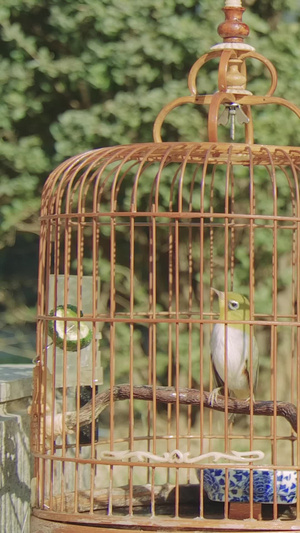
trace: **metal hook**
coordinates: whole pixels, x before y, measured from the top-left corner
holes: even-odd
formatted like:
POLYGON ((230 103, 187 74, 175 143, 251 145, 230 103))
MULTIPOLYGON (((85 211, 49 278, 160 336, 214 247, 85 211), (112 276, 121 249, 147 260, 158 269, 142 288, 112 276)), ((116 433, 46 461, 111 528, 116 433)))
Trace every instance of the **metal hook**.
POLYGON ((230 120, 230 138, 234 141, 235 135, 235 120, 238 124, 249 123, 249 119, 250 120, 244 112, 239 104, 235 103, 226 104, 224 110, 220 116, 218 120, 218 125, 226 125, 230 120))

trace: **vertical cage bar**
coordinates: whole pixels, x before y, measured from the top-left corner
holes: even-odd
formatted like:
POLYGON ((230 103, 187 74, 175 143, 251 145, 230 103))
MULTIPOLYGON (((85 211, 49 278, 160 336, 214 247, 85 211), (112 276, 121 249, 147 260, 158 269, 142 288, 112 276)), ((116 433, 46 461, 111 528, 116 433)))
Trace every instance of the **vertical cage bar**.
MULTIPOLYGON (((80 340, 78 337, 78 328, 77 330, 77 351, 76 356, 77 378, 77 382, 75 402, 77 421, 75 435, 75 457, 79 459, 80 435, 79 416, 81 388, 80 389, 81 367, 80 340)), ((83 242, 83 235, 81 222, 79 218, 77 220, 77 296, 76 300, 79 313, 82 308, 81 303, 81 290, 80 290, 82 271, 82 264, 83 242)), ((74 492, 74 513, 78 508, 78 494, 79 472, 79 464, 75 463, 74 492)), ((92 502, 90 502, 90 509, 92 505, 92 502)))
MULTIPOLYGON (((229 248, 229 220, 228 216, 230 212, 229 205, 229 191, 231 166, 230 157, 230 148, 227 156, 227 162, 225 182, 224 226, 224 303, 224 307, 225 311, 224 316, 224 389, 225 406, 224 415, 224 437, 225 453, 229 453, 230 449, 228 414, 228 398, 229 394, 228 387, 228 322, 227 323, 228 315, 228 298, 227 294, 228 288, 228 278, 229 260, 228 256, 229 248)), ((225 519, 229 519, 229 494, 228 490, 229 484, 228 468, 225 468, 225 491, 224 514, 225 519)))
MULTIPOLYGON (((210 186, 209 205, 209 211, 211 215, 209 219, 209 267, 210 289, 213 287, 214 277, 214 216, 213 218, 214 210, 214 188, 215 178, 216 166, 213 166, 210 186)), ((210 436, 214 433, 213 429, 213 410, 209 410, 209 434, 210 436)), ((212 390, 214 386, 213 380, 214 382, 211 360, 210 363, 209 386, 210 390, 212 390)), ((210 310, 212 314, 213 308, 213 297, 211 289, 210 291, 210 310)), ((210 437, 209 441, 209 451, 213 450, 212 449, 212 440, 210 437)), ((212 325, 210 325, 210 338, 212 333, 212 325)), ((205 171, 208 166, 205 167, 205 171)))
MULTIPOLYGON (((229 221, 230 209, 229 203, 230 195, 230 177, 232 168, 231 157, 231 148, 229 148, 227 155, 227 161, 225 181, 224 226, 224 292, 225 290, 224 299, 225 318, 224 331, 224 396, 225 400, 224 423, 224 435, 225 453, 229 453, 230 448, 228 414, 228 399, 229 395, 228 386, 228 323, 227 321, 228 317, 228 298, 227 293, 229 285, 228 284, 228 275, 230 260, 228 256, 229 250, 229 231, 230 225, 229 221)), ((228 472, 227 470, 226 479, 225 517, 226 519, 228 516, 228 494, 227 490, 228 482, 228 472)))
MULTIPOLYGON (((192 315, 193 301, 193 233, 191 224, 188 229, 188 249, 187 253, 188 257, 188 316, 191 317, 192 315)), ((193 375, 192 356, 193 344, 192 340, 193 328, 193 324, 190 322, 188 325, 188 358, 187 379, 188 387, 192 389, 193 383, 193 375)), ((187 436, 190 437, 192 433, 192 407, 190 404, 187 408, 187 436)), ((190 452, 191 448, 191 441, 188 437, 186 445, 187 452, 190 452)), ((190 483, 190 470, 188 470, 187 475, 187 483, 190 483)), ((189 211, 193 210, 191 202, 189 205, 189 211)))
MULTIPOLYGON (((203 165, 200 189, 200 218, 199 241, 200 250, 199 265, 199 307, 200 329, 199 333, 200 339, 199 353, 200 363, 199 373, 200 387, 200 394, 203 398, 204 388, 204 330, 203 326, 204 312, 204 299, 202 295, 204 294, 204 256, 205 222, 204 214, 205 212, 205 189, 207 173, 207 164, 208 158, 206 157, 203 165)), ((203 402, 200 402, 199 415, 200 415, 199 434, 199 455, 204 454, 204 437, 205 433, 204 429, 205 425, 204 420, 205 415, 203 402)), ((204 476, 203 469, 199 469, 199 476, 200 489, 199 494, 199 516, 202 520, 204 517, 204 490, 202 490, 204 476)), ((209 295, 209 299, 211 303, 211 281, 210 279, 209 295)), ((209 418, 209 423, 211 423, 211 412, 209 418)))
MULTIPOLYGON (((179 449, 180 445, 179 439, 180 429, 180 415, 179 392, 179 375, 180 371, 179 356, 179 324, 177 320, 175 327, 175 381, 176 397, 175 410, 176 432, 175 441, 176 449, 179 449)), ((179 319, 180 304, 179 297, 179 271, 180 267, 179 260, 179 223, 178 218, 175 219, 174 239, 175 251, 174 256, 175 286, 175 313, 176 319, 179 319)), ((178 517, 179 509, 179 473, 177 468, 175 474, 175 517, 178 517)))
MULTIPOLYGON (((249 189, 250 201, 250 215, 251 217, 249 221, 249 297, 250 309, 249 318, 251 322, 254 318, 255 300, 254 298, 255 280, 255 243, 254 239, 255 205, 255 196, 254 173, 253 159, 250 149, 249 152, 249 177, 250 185, 249 189)), ((253 342, 254 336, 254 329, 253 324, 249 324, 249 331, 250 340, 249 345, 249 366, 250 396, 250 416, 249 421, 250 425, 249 436, 249 444, 250 450, 253 450, 254 428, 253 429, 254 421, 253 409, 254 395, 254 379, 253 368, 254 346, 253 342)), ((254 508, 253 471, 252 466, 250 463, 249 472, 249 481, 250 519, 254 519, 254 508)))
MULTIPOLYGON (((135 236, 134 217, 130 216, 130 256, 129 260, 130 264, 130 295, 129 310, 131 322, 130 323, 130 336, 129 359, 129 378, 130 388, 129 411, 129 443, 130 451, 133 451, 134 447, 134 415, 133 392, 133 381, 134 359, 134 327, 132 323, 134 311, 134 284, 135 254, 134 256, 135 248, 135 236)), ((129 515, 133 515, 133 467, 129 467, 129 515)), ((134 205, 130 207, 133 209, 134 205)))
MULTIPOLYGON (((115 345, 116 325, 113 320, 110 323, 110 418, 109 422, 110 442, 110 451, 114 451, 114 422, 115 410, 113 394, 113 390, 115 383, 115 345)), ((115 285, 116 265, 116 219, 113 215, 110 220, 110 318, 114 319, 116 310, 116 289, 115 285)), ((113 513, 113 497, 114 475, 114 465, 112 464, 109 468, 109 485, 108 508, 108 513, 111 517, 113 513)))
MULTIPOLYGON (((298 467, 297 472, 297 494, 299 494, 300 486, 300 471, 299 467, 300 463, 300 434, 299 430, 300 426, 300 411, 299 407, 300 397, 300 297, 299 299, 300 291, 300 263, 299 259, 300 251, 300 209, 299 188, 298 181, 296 178, 295 182, 297 205, 297 256, 298 260, 296 264, 296 297, 295 308, 297 319, 296 335, 297 357, 296 388, 297 408, 297 426, 298 430, 297 435, 297 463, 296 463, 298 467)), ((297 501, 297 519, 300 520, 300 499, 298 496, 297 501)))
MULTIPOLYGON (((157 421, 156 417, 157 413, 156 392, 157 369, 156 366, 156 354, 157 328, 155 320, 156 318, 156 305, 157 277, 156 266, 157 259, 156 252, 157 248, 156 231, 156 218, 152 214, 151 221, 151 238, 152 244, 150 253, 152 260, 152 311, 151 313, 153 321, 152 328, 152 378, 153 394, 152 417, 152 453, 156 455, 157 435, 157 421)), ((155 467, 152 467, 151 478, 151 516, 155 517, 155 467)), ((154 203, 153 210, 157 207, 154 203)))
MULTIPOLYGON (((92 256, 93 260, 92 273, 92 330, 93 334, 92 339, 92 396, 91 400, 92 418, 93 423, 91 429, 92 436, 91 451, 91 457, 96 458, 97 456, 97 450, 94 435, 96 435, 96 421, 95 410, 96 404, 96 393, 99 388, 96 384, 96 363, 97 351, 99 347, 99 342, 100 340, 98 334, 99 330, 96 318, 98 315, 98 299, 100 284, 99 275, 99 252, 100 230, 96 216, 93 216, 92 221, 92 256)), ((94 500, 94 491, 95 479, 97 475, 97 465, 94 463, 94 476, 92 489, 93 502, 94 500)), ((97 435, 99 439, 99 431, 97 431, 97 435)), ((99 427, 99 422, 97 422, 97 426, 99 427)))
MULTIPOLYGON (((52 344, 53 355, 52 360, 52 379, 49 375, 48 364, 48 337, 49 321, 44 324, 45 327, 43 336, 44 340, 42 349, 43 354, 44 394, 43 403, 44 401, 44 438, 46 438, 46 428, 47 424, 46 417, 46 412, 49 408, 50 422, 50 426, 49 430, 50 436, 50 445, 51 455, 55 454, 54 429, 54 424, 56 408, 55 387, 56 355, 56 338, 53 339, 52 344), (51 390, 49 390, 50 386, 51 381, 51 390)), ((50 314, 49 303, 49 283, 51 271, 51 257, 54 253, 54 279, 56 279, 56 284, 54 284, 54 309, 56 309, 57 303, 57 292, 56 287, 59 270, 60 250, 59 246, 60 240, 60 222, 58 218, 54 226, 55 241, 53 246, 51 242, 52 232, 52 224, 49 220, 47 223, 47 237, 50 241, 48 241, 46 262, 45 267, 44 278, 46 282, 45 300, 43 306, 43 312, 48 315, 50 314)), ((53 506, 54 486, 54 464, 52 460, 49 464, 49 505, 53 506)), ((44 478, 44 484, 46 481, 46 463, 44 462, 43 474, 44 478)), ((46 487, 44 485, 43 492, 45 496, 46 487)), ((45 447, 43 451, 45 452, 45 447)))
MULTIPOLYGON (((169 218, 168 229, 168 311, 170 319, 173 315, 173 292, 174 290, 176 273, 174 273, 175 267, 175 259, 174 257, 175 241, 174 220, 173 216, 169 218)), ((173 380, 174 379, 173 372, 174 361, 173 360, 173 325, 170 321, 168 325, 168 386, 170 387, 174 385, 173 380)), ((167 406, 167 434, 171 435, 173 431, 172 427, 174 406, 170 403, 167 406)), ((170 189, 169 206, 169 212, 173 213, 173 199, 175 184, 177 176, 177 172, 174 177, 170 189)), ((169 453, 172 448, 172 442, 168 438, 167 443, 167 450, 169 453)), ((169 484, 171 479, 170 472, 170 468, 167 468, 167 481, 169 484)))

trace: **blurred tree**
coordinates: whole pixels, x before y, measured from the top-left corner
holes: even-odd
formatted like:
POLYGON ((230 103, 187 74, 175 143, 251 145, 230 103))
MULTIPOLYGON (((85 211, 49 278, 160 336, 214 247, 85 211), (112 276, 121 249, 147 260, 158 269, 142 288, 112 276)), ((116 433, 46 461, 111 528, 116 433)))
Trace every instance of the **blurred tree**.
MULTIPOLYGON (((1 169, 0 192, 0 282, 0 322, 2 329, 33 319, 36 296, 36 282, 38 258, 38 215, 41 189, 48 173, 60 162, 73 154, 101 146, 148 141, 152 141, 152 125, 157 114, 164 104, 181 95, 188 94, 186 76, 193 62, 219 40, 216 29, 222 19, 223 0, 217 0, 214 5, 208 0, 143 0, 129 0, 123 3, 118 0, 8 0, 0 6, 1 33, 0 83, 0 151, 1 169)), ((251 28, 249 42, 261 53, 274 62, 279 74, 278 94, 299 104, 300 80, 295 74, 298 70, 300 50, 299 18, 300 10, 297 0, 245 0, 248 9, 244 18, 251 28)), ((206 140, 205 112, 196 113, 188 106, 173 113, 168 120, 166 132, 168 140, 206 140)), ((265 109, 261 114, 260 135, 263 141, 273 144, 299 144, 300 132, 294 120, 265 109)), ((266 86, 260 65, 255 61, 249 71, 250 89, 257 93, 263 92, 266 86)), ((199 84, 199 93, 216 91, 216 79, 212 67, 208 65, 199 84)))

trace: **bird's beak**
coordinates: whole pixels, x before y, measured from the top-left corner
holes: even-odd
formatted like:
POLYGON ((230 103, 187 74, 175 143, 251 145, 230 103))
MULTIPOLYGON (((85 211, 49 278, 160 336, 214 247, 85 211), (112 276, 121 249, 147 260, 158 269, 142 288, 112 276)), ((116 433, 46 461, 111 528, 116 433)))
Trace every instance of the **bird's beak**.
POLYGON ((221 291, 219 291, 216 289, 212 287, 211 286, 211 291, 212 291, 219 297, 220 297, 221 291))
POLYGON ((224 294, 224 292, 218 290, 212 287, 211 286, 211 291, 212 291, 218 296, 219 300, 223 300, 225 299, 224 294))

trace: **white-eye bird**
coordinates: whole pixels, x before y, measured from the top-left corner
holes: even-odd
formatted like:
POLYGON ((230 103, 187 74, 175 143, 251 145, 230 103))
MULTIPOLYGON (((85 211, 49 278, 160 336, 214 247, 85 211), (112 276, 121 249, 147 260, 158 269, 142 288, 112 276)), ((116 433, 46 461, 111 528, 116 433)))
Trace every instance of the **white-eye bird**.
POLYGON ((257 385, 259 361, 257 344, 253 333, 250 340, 250 325, 241 321, 248 321, 250 317, 250 304, 248 298, 236 292, 227 292, 226 297, 227 311, 225 314, 225 293, 212 288, 213 291, 217 294, 219 302, 219 315, 220 323, 215 323, 213 327, 211 338, 211 359, 216 382, 218 386, 211 392, 209 400, 212 406, 216 399, 220 390, 224 387, 225 373, 225 358, 227 361, 227 385, 229 392, 229 396, 239 399, 249 399, 254 392, 257 385), (252 377, 253 391, 250 390, 250 346, 252 342, 252 377), (235 322, 225 325, 226 320, 235 322))

